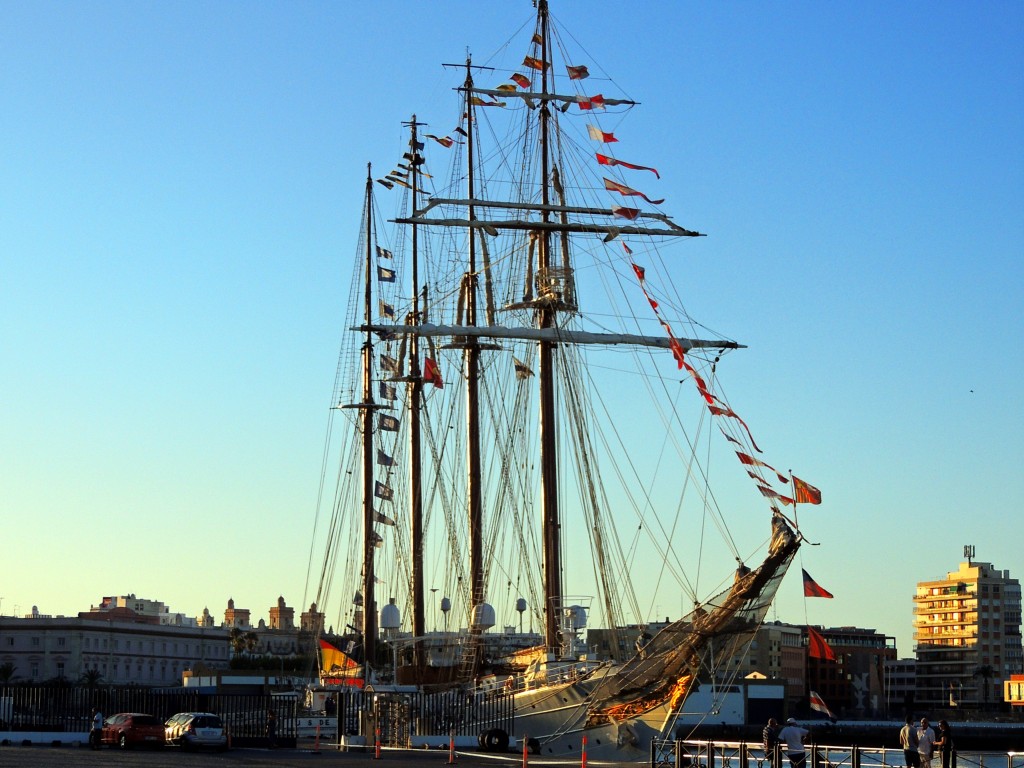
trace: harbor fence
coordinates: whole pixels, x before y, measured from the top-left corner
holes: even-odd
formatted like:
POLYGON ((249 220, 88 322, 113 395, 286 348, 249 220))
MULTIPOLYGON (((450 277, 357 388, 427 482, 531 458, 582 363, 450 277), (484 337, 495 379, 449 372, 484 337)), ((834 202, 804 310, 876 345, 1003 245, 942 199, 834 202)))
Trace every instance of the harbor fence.
MULTIPOLYGON (((757 743, 678 739, 652 741, 650 768, 789 768, 790 764, 781 744, 772 751, 766 752, 762 745, 757 743)), ((902 748, 854 746, 843 746, 809 743, 805 751, 807 768, 906 768, 905 756, 902 748)), ((953 752, 949 768, 1024 768, 1024 752, 972 751, 953 752)), ((937 753, 932 762, 937 768, 942 764, 937 753)))
POLYGON ((266 741, 269 712, 276 716, 276 738, 281 746, 295 745, 298 702, 297 696, 268 693, 215 693, 177 689, 155 689, 132 686, 108 686, 96 687, 15 685, 0 688, 0 741, 18 742, 18 733, 87 733, 91 726, 91 709, 97 708, 105 718, 117 713, 130 712, 152 714, 164 721, 179 712, 210 712, 222 717, 233 744, 242 746, 260 744, 266 741))

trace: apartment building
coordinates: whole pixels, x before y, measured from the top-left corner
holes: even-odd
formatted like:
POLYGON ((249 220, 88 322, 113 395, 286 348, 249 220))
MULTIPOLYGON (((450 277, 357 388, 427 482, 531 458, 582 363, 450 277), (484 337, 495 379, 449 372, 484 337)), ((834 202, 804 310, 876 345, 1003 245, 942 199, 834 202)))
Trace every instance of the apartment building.
POLYGON ((1004 682, 1021 671, 1024 660, 1021 637, 1021 590, 1019 580, 1010 577, 1009 571, 998 570, 990 563, 973 561, 974 547, 965 547, 966 560, 942 579, 918 582, 914 598, 914 637, 917 663, 915 697, 918 707, 947 706, 983 708, 1002 705, 1004 682))

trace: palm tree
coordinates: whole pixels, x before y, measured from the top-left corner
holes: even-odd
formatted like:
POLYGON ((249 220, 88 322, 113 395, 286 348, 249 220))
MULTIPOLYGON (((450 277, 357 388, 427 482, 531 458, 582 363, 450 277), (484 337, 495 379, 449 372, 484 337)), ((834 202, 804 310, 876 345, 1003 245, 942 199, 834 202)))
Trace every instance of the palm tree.
POLYGON ((996 676, 996 671, 990 664, 985 664, 976 668, 971 677, 982 679, 982 692, 983 708, 988 710, 988 702, 990 685, 989 684, 990 680, 996 676))
POLYGON ((239 627, 232 627, 229 633, 229 642, 236 656, 240 654, 245 650, 245 643, 244 634, 239 627))
POLYGON ((86 669, 80 676, 80 682, 84 684, 89 690, 95 689, 99 684, 102 679, 102 675, 96 667, 90 669, 86 669))
POLYGON ((245 650, 251 654, 258 648, 260 640, 258 634, 253 631, 249 631, 244 634, 243 639, 245 650))

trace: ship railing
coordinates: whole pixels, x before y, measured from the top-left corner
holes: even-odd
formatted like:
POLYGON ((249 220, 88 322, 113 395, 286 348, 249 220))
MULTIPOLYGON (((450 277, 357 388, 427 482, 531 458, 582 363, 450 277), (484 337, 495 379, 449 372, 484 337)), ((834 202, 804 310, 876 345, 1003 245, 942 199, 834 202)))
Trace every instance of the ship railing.
MULTIPOLYGON (((760 743, 691 740, 654 740, 651 745, 651 768, 791 768, 784 748, 780 747, 768 754, 760 743)), ((905 768, 905 755, 901 748, 842 746, 811 743, 806 746, 806 768, 905 768)), ((1024 768, 1024 752, 968 752, 954 752, 949 768, 1024 768)), ((933 765, 941 765, 937 754, 933 759, 933 765)))

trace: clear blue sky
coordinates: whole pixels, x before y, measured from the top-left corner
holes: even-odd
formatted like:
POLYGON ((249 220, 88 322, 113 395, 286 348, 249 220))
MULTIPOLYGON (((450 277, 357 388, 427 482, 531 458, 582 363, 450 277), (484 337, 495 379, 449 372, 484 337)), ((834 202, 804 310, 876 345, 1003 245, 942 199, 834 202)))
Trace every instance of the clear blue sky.
MULTIPOLYGON (((264 617, 279 595, 302 607, 321 452, 367 163, 394 159, 410 114, 450 129, 454 78, 439 63, 484 59, 533 16, 530 2, 381 2, 370 3, 5 3, 0 6, 0 510, 0 612, 74 614, 107 595, 135 593, 194 616, 207 607, 220 619, 228 598, 264 617)), ((552 11, 643 109, 631 122, 641 160, 658 166, 676 220, 710 235, 690 250, 716 278, 687 300, 695 317, 751 347, 730 360, 730 397, 771 453, 824 490, 825 504, 800 510, 810 537, 823 543, 803 553, 803 566, 838 599, 802 602, 798 573, 784 584, 775 617, 787 622, 872 627, 897 638, 902 656, 911 654, 911 599, 915 583, 956 569, 964 544, 975 544, 978 557, 1023 578, 1024 469, 1024 5, 1017 2, 554 3, 552 11)))

